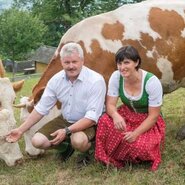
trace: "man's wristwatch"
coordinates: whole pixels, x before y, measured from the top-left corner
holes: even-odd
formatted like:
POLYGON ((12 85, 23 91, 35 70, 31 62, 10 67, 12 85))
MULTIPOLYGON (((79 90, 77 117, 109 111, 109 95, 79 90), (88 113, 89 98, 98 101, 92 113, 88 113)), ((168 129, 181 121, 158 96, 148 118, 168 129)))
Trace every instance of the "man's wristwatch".
POLYGON ((67 136, 71 136, 71 132, 69 128, 67 127, 65 127, 65 131, 67 136))

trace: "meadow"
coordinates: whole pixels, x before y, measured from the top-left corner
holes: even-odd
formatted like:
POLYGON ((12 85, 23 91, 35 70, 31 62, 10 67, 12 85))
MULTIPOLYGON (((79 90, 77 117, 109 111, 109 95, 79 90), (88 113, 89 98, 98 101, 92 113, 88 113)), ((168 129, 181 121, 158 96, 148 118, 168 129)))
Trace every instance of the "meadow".
MULTIPOLYGON (((75 163, 76 153, 65 163, 63 163, 57 159, 56 160, 55 151, 47 151, 44 156, 34 159, 30 158, 24 151, 24 142, 22 138, 19 142, 24 158, 23 163, 13 167, 9 167, 2 161, 0 161, 0 185, 185 185, 185 140, 181 142, 175 139, 176 133, 185 123, 185 88, 180 88, 172 93, 165 95, 162 110, 163 115, 166 122, 166 135, 165 146, 162 155, 162 162, 158 170, 154 172, 149 171, 149 164, 130 164, 126 165, 124 169, 119 170, 111 168, 112 169, 107 169, 103 166, 95 161, 88 166, 81 169, 76 169, 75 163)), ((22 95, 27 96, 31 95, 32 87, 38 82, 38 78, 25 79, 25 83, 23 88, 17 95, 16 104, 22 95)), ((19 117, 19 109, 15 109, 15 115, 18 125, 20 124, 19 117)))

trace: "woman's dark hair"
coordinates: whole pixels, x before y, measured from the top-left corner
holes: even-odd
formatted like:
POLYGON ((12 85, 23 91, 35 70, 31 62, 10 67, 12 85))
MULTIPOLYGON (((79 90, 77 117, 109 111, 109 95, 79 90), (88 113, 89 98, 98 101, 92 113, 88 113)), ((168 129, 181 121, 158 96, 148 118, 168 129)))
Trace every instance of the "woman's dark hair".
POLYGON ((120 48, 117 52, 115 56, 115 59, 116 63, 120 63, 121 62, 125 59, 129 59, 135 62, 136 64, 139 60, 138 66, 137 64, 136 69, 137 71, 140 67, 141 63, 141 58, 138 52, 133 46, 127 45, 128 46, 124 46, 120 48))

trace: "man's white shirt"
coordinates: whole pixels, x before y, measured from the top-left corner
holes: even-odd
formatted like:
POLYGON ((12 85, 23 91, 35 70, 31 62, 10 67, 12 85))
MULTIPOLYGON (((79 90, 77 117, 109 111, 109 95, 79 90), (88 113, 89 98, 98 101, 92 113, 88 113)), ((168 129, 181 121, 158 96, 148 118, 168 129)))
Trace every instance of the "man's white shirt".
POLYGON ((97 122, 102 113, 104 105, 105 99, 106 89, 106 85, 104 79, 101 75, 90 69, 84 66, 83 66, 81 71, 77 79, 73 83, 68 79, 64 70, 61 71, 56 74, 50 79, 40 100, 35 107, 36 111, 43 115, 47 115, 52 107, 56 104, 57 100, 62 103, 61 113, 64 118, 69 122, 73 123, 83 118, 87 118, 97 122))

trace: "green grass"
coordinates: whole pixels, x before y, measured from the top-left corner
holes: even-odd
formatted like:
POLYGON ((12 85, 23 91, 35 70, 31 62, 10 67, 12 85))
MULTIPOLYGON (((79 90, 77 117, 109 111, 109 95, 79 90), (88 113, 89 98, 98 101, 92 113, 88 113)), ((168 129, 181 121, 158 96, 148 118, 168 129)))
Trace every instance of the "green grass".
MULTIPOLYGON (((162 110, 166 124, 166 139, 165 148, 163 152, 162 159, 163 161, 157 172, 150 172, 148 169, 149 165, 145 164, 139 165, 127 165, 123 170, 107 169, 100 164, 95 162, 89 166, 81 170, 77 170, 75 167, 75 161, 76 153, 65 163, 60 163, 60 161, 55 159, 55 151, 48 151, 43 157, 36 159, 31 159, 24 153, 24 142, 22 138, 19 143, 24 156, 24 162, 21 164, 14 167, 9 167, 2 161, 0 161, 0 185, 88 185, 159 185, 181 185, 185 184, 185 141, 180 142, 175 139, 176 133, 181 126, 185 124, 185 89, 182 88, 172 93, 164 96, 164 102, 162 110)), ((32 86, 39 80, 36 78, 26 80, 24 87, 17 95, 17 102, 21 95, 31 95, 32 86)), ((16 119, 19 125, 19 112, 16 108, 15 113, 16 119)))

